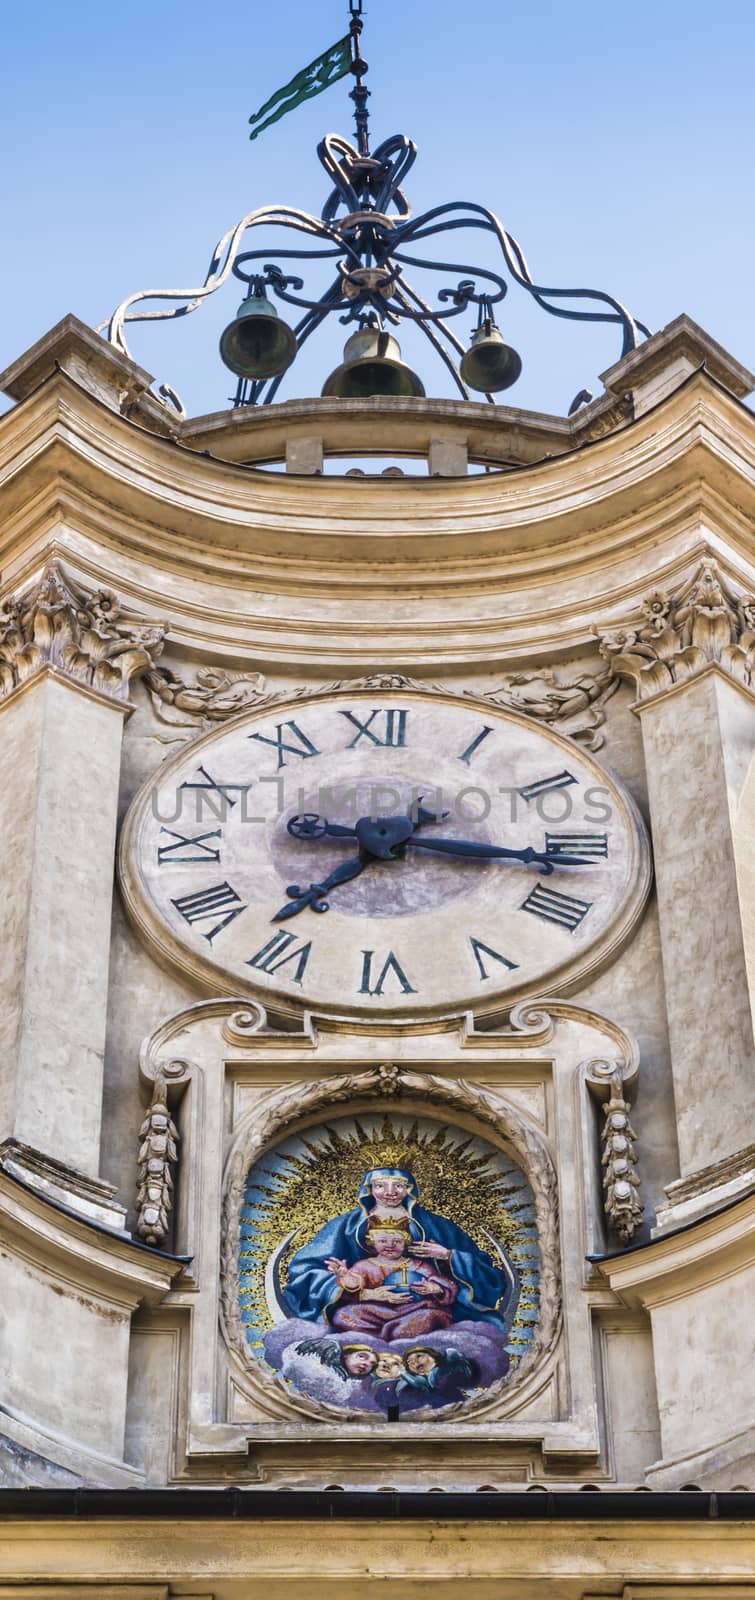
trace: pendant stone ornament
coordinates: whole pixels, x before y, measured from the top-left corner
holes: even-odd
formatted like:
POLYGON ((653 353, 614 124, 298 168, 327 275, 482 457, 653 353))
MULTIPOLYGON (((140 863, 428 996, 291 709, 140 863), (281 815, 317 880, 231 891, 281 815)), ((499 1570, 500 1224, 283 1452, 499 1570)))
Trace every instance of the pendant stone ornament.
POLYGON ((285 1014, 300 1015, 303 1008, 339 1016, 440 1017, 465 1011, 497 1013, 528 994, 563 991, 614 957, 638 922, 650 885, 649 848, 640 815, 618 781, 576 744, 516 713, 442 691, 343 689, 256 709, 182 748, 134 800, 120 840, 120 882, 130 916, 161 957, 219 993, 251 995, 285 1014))

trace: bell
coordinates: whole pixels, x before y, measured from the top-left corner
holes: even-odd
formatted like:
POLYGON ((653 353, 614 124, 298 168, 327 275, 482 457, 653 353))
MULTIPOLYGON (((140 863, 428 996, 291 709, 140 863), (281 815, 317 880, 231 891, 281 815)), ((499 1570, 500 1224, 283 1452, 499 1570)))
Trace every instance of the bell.
POLYGON ((463 381, 471 389, 485 393, 492 393, 507 389, 515 383, 521 374, 522 361, 515 349, 505 343, 499 330, 491 319, 485 319, 472 335, 469 349, 462 358, 460 372, 463 381))
POLYGON ((276 308, 262 293, 249 296, 240 306, 236 317, 223 332, 220 341, 220 354, 225 365, 239 377, 252 379, 266 379, 281 375, 290 366, 297 352, 297 341, 292 329, 279 318, 276 308))
POLYGON ((326 379, 321 396, 354 399, 376 396, 405 397, 424 397, 425 390, 418 376, 401 359, 401 351, 397 340, 387 333, 375 328, 363 328, 348 339, 344 348, 344 362, 326 379))

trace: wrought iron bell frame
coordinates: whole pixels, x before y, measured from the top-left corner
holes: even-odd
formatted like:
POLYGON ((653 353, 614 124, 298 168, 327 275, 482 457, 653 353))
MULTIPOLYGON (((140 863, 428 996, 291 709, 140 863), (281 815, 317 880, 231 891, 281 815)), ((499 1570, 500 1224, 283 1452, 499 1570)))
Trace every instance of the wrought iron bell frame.
MULTIPOLYGON (((364 62, 360 50, 362 0, 350 0, 353 87, 357 146, 338 135, 326 135, 316 153, 333 186, 319 217, 288 206, 263 207, 248 213, 218 241, 203 284, 193 289, 142 290, 124 299, 103 327, 110 344, 130 356, 125 334, 126 323, 172 319, 192 313, 232 275, 304 313, 293 327, 297 352, 334 312, 341 323, 384 328, 410 322, 419 327, 446 367, 464 400, 472 397, 459 369, 466 350, 449 323, 476 304, 479 326, 486 320, 494 321, 493 308, 503 302, 509 287, 502 273, 453 261, 438 261, 410 253, 421 240, 464 229, 481 230, 494 238, 509 278, 526 291, 543 310, 556 317, 617 325, 621 333, 621 357, 634 350, 650 330, 609 293, 585 288, 565 289, 535 283, 520 245, 489 208, 469 201, 452 201, 414 216, 402 187, 418 153, 415 143, 402 133, 389 137, 370 154, 364 62), (240 249, 246 235, 259 227, 282 227, 321 242, 324 248, 240 249), (316 299, 303 296, 304 280, 278 263, 334 260, 337 273, 323 295, 316 299), (407 278, 407 268, 458 278, 457 284, 440 287, 433 307, 407 278), (142 309, 146 301, 172 302, 158 309, 142 309), (583 309, 574 302, 593 301, 593 309, 583 309)), ((273 403, 288 366, 277 376, 257 381, 240 378, 232 403, 235 407, 273 403)), ((173 390, 164 384, 158 393, 182 413, 184 408, 173 390)))

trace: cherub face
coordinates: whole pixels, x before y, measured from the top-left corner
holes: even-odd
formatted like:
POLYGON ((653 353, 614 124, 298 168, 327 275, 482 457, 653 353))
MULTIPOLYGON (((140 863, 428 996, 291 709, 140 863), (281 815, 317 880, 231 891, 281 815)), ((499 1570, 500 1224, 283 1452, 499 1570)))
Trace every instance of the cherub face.
POLYGON ((378 1257, 392 1261, 398 1261, 403 1256, 408 1242, 402 1234, 392 1231, 378 1230, 371 1231, 370 1238, 370 1243, 378 1257))
POLYGON ((405 1358, 406 1366, 411 1374, 425 1376, 429 1375, 439 1363, 436 1358, 429 1350, 417 1349, 408 1352, 405 1358))
POLYGON ((404 1370, 404 1364, 400 1355, 387 1352, 378 1356, 375 1372, 375 1378, 392 1380, 401 1376, 404 1370))
POLYGON ((375 1352, 369 1349, 358 1349, 344 1350, 343 1355, 344 1364, 349 1374, 355 1377, 361 1377, 373 1372, 377 1364, 377 1357, 375 1352))
POLYGON ((371 1183, 371 1191, 373 1196, 378 1202, 393 1207, 401 1205, 405 1199, 408 1192, 408 1184, 404 1178, 393 1176, 389 1177, 374 1178, 371 1183))

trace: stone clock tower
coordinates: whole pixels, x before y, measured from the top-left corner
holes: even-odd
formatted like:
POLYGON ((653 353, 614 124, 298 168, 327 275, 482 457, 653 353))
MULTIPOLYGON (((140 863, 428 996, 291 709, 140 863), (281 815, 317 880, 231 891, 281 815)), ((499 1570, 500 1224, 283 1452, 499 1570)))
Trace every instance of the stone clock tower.
POLYGON ((123 332, 146 298, 130 297, 101 335, 68 316, 2 376, 14 405, 1 421, 0 737, 5 776, 0 1104, 0 1597, 292 1599, 385 1591, 525 1599, 755 1597, 755 1127, 753 1061, 755 958, 755 424, 744 401, 755 379, 684 315, 652 337, 607 295, 594 297, 624 343, 597 399, 580 395, 568 418, 525 412, 498 399, 520 370, 493 319, 505 273, 544 304, 515 243, 491 214, 504 265, 429 301, 415 299, 398 269, 419 229, 400 188, 414 147, 394 139, 372 154, 331 138, 320 152, 335 190, 314 228, 333 245, 337 287, 304 300, 301 281, 238 252, 254 212, 193 304, 236 272, 249 291, 220 348, 240 381, 235 408, 194 419, 131 358, 123 332), (389 329, 411 313, 437 345, 443 316, 478 317, 453 400, 428 398, 389 329), (276 398, 283 370, 329 309, 344 309, 356 325, 321 399, 276 398), (295 331, 284 322, 285 301, 305 308, 295 331))

